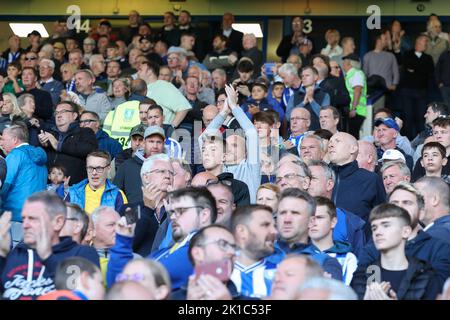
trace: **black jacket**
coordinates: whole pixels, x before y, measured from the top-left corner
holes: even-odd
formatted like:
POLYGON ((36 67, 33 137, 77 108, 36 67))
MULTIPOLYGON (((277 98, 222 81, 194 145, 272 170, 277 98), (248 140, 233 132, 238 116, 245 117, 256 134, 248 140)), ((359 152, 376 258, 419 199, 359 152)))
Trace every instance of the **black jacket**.
MULTIPOLYGON (((441 285, 443 285, 447 278, 450 277, 450 245, 437 238, 431 236, 426 232, 420 231, 415 238, 407 241, 405 249, 406 256, 411 256, 429 263, 438 275, 441 281, 441 285)), ((358 257, 358 266, 367 266, 379 259, 380 254, 375 247, 373 241, 369 241, 360 253, 358 257)))
POLYGON ((141 209, 141 218, 137 221, 136 225, 135 234, 133 241, 133 252, 137 253, 143 257, 147 257, 152 251, 152 247, 155 236, 161 223, 166 222, 166 213, 163 206, 162 211, 162 215, 160 221, 156 218, 154 210, 145 206, 142 201, 138 203, 128 204, 123 206, 120 214, 124 215, 125 210, 128 208, 137 208, 139 205, 141 209))
POLYGON ((135 154, 129 159, 122 163, 119 167, 115 177, 112 183, 124 192, 127 198, 129 203, 137 203, 142 202, 143 196, 141 188, 142 184, 140 173, 141 168, 144 160, 143 150, 137 150, 135 154))
MULTIPOLYGON (((409 264, 405 275, 400 284, 398 291, 396 293, 398 300, 434 300, 441 289, 441 286, 435 272, 428 263, 417 259, 413 257, 407 257, 409 264)), ((359 267, 353 275, 351 286, 357 294, 359 299, 363 299, 369 279, 374 273, 365 267, 359 267)), ((371 265, 377 266, 381 269, 381 263, 379 259, 371 265)))
MULTIPOLYGON (((242 42, 243 37, 243 33, 234 29, 232 29, 232 31, 229 36, 228 39, 227 47, 239 54, 243 49, 242 42)), ((219 34, 223 34, 223 30, 220 30, 219 34)))
POLYGON ((343 77, 329 76, 320 82, 319 87, 329 94, 330 98, 330 105, 334 106, 340 110, 342 115, 342 109, 349 106, 351 101, 348 91, 345 85, 345 81, 343 77))
POLYGON ((35 103, 36 107, 34 114, 37 117, 45 121, 47 121, 51 119, 53 115, 53 104, 51 96, 49 92, 39 89, 35 88, 28 91, 23 91, 19 96, 25 93, 28 93, 33 95, 35 99, 35 103))
POLYGON ((402 72, 401 75, 400 86, 403 88, 418 89, 427 90, 429 82, 433 77, 434 69, 434 65, 432 57, 426 53, 422 53, 421 57, 419 59, 415 54, 414 48, 413 50, 406 52, 403 58, 402 72))
POLYGON ((372 172, 359 168, 356 160, 342 166, 332 166, 336 174, 336 182, 333 191, 332 199, 336 206, 352 212, 359 216, 367 223, 369 214, 372 208, 379 204, 385 202, 386 196, 384 187, 378 175, 372 172))
POLYGON ((439 59, 436 66, 436 79, 438 84, 442 83, 445 87, 450 87, 450 51, 446 50, 448 51, 443 52, 439 58, 439 59))
POLYGON ((247 184, 239 180, 233 178, 233 174, 231 173, 222 173, 217 176, 220 182, 221 181, 229 181, 231 182, 231 186, 232 192, 234 199, 234 203, 235 203, 237 207, 247 205, 251 204, 250 203, 250 199, 249 190, 247 184))
POLYGON ((69 127, 68 131, 62 135, 55 127, 49 132, 58 139, 58 147, 56 151, 50 146, 44 148, 47 154, 47 166, 50 167, 51 165, 58 164, 64 166, 67 171, 67 176, 70 176, 70 185, 75 184, 87 178, 86 165, 86 158, 89 153, 98 149, 98 143, 94 132, 88 128, 80 128, 78 123, 74 122, 69 127))

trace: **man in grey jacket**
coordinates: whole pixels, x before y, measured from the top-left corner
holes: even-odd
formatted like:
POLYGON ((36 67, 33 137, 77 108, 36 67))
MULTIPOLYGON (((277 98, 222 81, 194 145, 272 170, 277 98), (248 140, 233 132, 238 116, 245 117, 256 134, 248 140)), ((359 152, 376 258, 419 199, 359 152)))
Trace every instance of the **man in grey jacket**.
POLYGON ((95 76, 90 70, 86 69, 82 69, 75 73, 75 78, 76 90, 79 92, 78 97, 82 105, 87 111, 91 111, 96 112, 99 116, 102 123, 111 109, 111 103, 104 92, 100 93, 95 90, 93 86, 95 82, 95 76))
POLYGON ((226 145, 226 149, 225 165, 222 171, 232 173, 235 179, 245 182, 249 188, 251 203, 256 203, 256 193, 261 181, 261 172, 259 152, 259 140, 257 131, 255 127, 237 103, 237 94, 231 85, 226 85, 225 89, 227 93, 227 100, 221 112, 217 115, 199 138, 200 151, 202 150, 203 138, 203 134, 212 135, 218 132, 227 116, 231 111, 245 133, 245 138, 234 132, 230 134, 227 129, 226 145))

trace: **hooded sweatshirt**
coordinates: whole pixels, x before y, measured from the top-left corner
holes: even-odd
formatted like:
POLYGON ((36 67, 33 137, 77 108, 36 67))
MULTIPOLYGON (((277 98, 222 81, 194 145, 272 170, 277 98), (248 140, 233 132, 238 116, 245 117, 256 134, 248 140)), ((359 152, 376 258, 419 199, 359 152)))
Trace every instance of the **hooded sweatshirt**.
POLYGON ((82 257, 90 261, 99 267, 99 258, 95 249, 90 247, 79 245, 69 237, 61 237, 59 243, 52 247, 52 254, 44 261, 42 261, 35 250, 30 248, 25 243, 21 242, 10 252, 6 258, 0 257, 0 277, 1 284, 0 288, 4 299, 13 300, 36 300, 39 296, 55 290, 54 278, 57 264, 66 258, 77 256, 82 257))
POLYGON ((47 156, 44 150, 39 147, 34 147, 24 143, 16 147, 10 152, 6 158, 7 169, 7 173, 2 190, 3 210, 8 210, 12 212, 12 221, 21 221, 21 213, 22 207, 27 197, 32 194, 39 191, 46 190, 47 176, 47 167, 46 169, 47 156))

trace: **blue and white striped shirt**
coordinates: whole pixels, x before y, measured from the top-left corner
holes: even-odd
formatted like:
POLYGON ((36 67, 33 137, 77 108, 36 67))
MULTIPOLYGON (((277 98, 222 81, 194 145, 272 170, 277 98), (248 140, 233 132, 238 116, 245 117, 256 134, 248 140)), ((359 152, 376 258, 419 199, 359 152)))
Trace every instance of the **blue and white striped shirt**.
POLYGON ((270 295, 270 292, 276 269, 276 264, 267 261, 264 259, 249 266, 245 266, 236 261, 234 265, 233 271, 231 276, 231 280, 236 287, 238 292, 243 296, 258 298, 262 298, 270 295))

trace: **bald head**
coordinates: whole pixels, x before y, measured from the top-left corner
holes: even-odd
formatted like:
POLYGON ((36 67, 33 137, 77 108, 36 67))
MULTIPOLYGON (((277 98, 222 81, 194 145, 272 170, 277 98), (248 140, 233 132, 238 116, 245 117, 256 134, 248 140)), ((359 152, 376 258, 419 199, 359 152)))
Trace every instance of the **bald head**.
POLYGON ((218 108, 216 106, 212 105, 207 105, 203 110, 202 115, 202 119, 204 123, 205 127, 207 127, 216 116, 219 112, 218 108))
POLYGON ((367 141, 359 140, 358 143, 358 150, 359 148, 358 154, 356 159, 358 163, 359 168, 362 168, 372 172, 374 172, 378 159, 376 149, 373 143, 371 143, 367 141))
POLYGON ((340 132, 333 135, 330 140, 328 145, 330 160, 333 164, 340 165, 344 165, 356 160, 358 153, 358 142, 351 134, 340 132))
POLYGON ((194 187, 199 187, 206 186, 206 185, 209 179, 210 180, 216 181, 219 179, 211 173, 204 171, 206 172, 197 173, 192 180, 191 185, 194 187))

